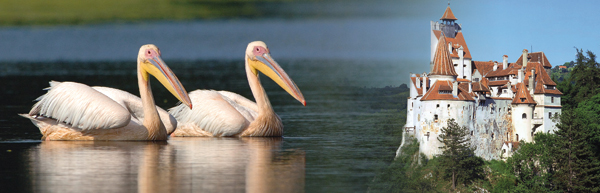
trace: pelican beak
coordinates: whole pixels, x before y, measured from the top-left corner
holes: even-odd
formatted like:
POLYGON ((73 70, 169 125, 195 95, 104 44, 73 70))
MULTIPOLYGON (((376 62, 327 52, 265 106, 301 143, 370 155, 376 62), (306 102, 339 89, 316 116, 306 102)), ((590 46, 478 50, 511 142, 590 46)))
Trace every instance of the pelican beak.
POLYGON ((150 74, 157 78, 176 98, 186 105, 191 109, 192 108, 192 104, 187 92, 178 79, 169 67, 165 63, 160 57, 157 56, 147 60, 150 64, 145 65, 145 70, 150 74))
POLYGON ((249 63, 256 69, 260 71, 274 81, 291 95, 305 106, 306 106, 306 102, 300 90, 293 81, 287 74, 269 54, 265 53, 264 55, 256 56, 256 60, 249 59, 249 63))

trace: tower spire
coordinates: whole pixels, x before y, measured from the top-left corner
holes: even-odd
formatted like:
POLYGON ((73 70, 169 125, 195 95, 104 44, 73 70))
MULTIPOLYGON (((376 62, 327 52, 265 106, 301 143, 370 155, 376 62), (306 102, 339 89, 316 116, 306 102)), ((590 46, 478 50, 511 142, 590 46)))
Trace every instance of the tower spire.
POLYGON ((446 37, 443 31, 439 38, 434 58, 433 62, 434 64, 433 68, 430 74, 431 75, 437 75, 454 76, 458 76, 454 69, 450 55, 449 46, 446 41, 446 37))

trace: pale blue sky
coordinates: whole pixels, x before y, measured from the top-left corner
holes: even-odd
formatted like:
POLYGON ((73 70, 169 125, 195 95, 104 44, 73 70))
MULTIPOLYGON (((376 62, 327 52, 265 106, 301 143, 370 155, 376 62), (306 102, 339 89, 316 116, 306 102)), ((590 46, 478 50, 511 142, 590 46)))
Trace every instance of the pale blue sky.
MULTIPOLYGON (((474 60, 484 61, 491 60, 502 61, 502 55, 509 55, 509 62, 514 62, 519 56, 524 48, 534 52, 542 51, 546 54, 552 65, 559 65, 575 59, 575 47, 593 51, 598 54, 600 50, 600 13, 598 1, 563 1, 553 0, 519 1, 515 0, 503 1, 476 1, 452 1, 450 6, 457 19, 457 23, 462 24, 463 33, 474 60)), ((401 3, 401 9, 410 13, 407 16, 414 20, 422 21, 427 29, 429 28, 428 20, 438 21, 447 6, 447 1, 430 0, 413 2, 401 3)), ((429 42, 429 33, 415 37, 406 37, 406 44, 416 46, 424 41, 429 42)), ((419 31, 424 26, 415 26, 419 31)))

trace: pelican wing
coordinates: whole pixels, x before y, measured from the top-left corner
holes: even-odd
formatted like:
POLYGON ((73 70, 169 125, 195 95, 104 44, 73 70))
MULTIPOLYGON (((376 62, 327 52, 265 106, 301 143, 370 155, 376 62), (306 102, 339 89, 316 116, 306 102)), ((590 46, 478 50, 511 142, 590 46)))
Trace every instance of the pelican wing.
MULTIPOLYGON (((120 105, 128 110, 132 117, 132 121, 136 122, 137 124, 142 125, 143 120, 144 116, 143 110, 143 106, 141 98, 125 91, 113 88, 105 87, 91 87, 94 89, 110 98, 120 105)), ((166 111, 160 107, 156 106, 159 115, 161 120, 165 126, 168 134, 172 133, 177 127, 177 122, 175 118, 166 111)))
POLYGON ((130 123, 131 117, 129 111, 107 96, 84 84, 72 82, 62 82, 51 81, 47 93, 35 100, 39 101, 33 107, 29 113, 30 116, 42 116, 56 119, 58 123, 63 122, 77 128, 85 130, 94 129, 106 129, 117 128, 125 126, 130 123))
POLYGON ((189 93, 190 98, 195 107, 191 110, 182 104, 168 110, 178 121, 180 125, 187 124, 194 124, 204 130, 216 136, 232 136, 239 133, 248 127, 250 123, 257 115, 256 104, 249 100, 237 94, 225 91, 203 90, 197 90, 189 93))

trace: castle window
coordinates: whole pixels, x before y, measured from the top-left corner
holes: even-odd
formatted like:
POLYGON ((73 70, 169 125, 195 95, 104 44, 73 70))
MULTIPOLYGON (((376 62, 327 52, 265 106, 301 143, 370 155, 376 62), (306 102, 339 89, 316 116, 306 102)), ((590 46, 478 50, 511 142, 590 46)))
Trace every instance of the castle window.
POLYGON ((554 103, 554 97, 551 97, 551 103, 554 103))
POLYGON ((427 141, 429 141, 430 132, 427 132, 426 137, 427 135, 427 141))
POLYGON ((438 114, 434 115, 434 121, 437 122, 438 120, 438 115, 436 115, 438 114))
POLYGON ((471 132, 471 136, 473 136, 474 132, 472 130, 471 132))
POLYGON ((525 113, 522 114, 522 119, 527 119, 527 114, 525 113))
POLYGON ((552 112, 549 112, 548 116, 549 114, 548 118, 552 118, 552 112))
POLYGON ((520 135, 516 134, 516 141, 519 141, 519 136, 520 135))
POLYGON ((494 133, 492 133, 491 136, 492 139, 494 139, 494 133))
POLYGON ((459 65, 458 64, 454 64, 455 67, 459 65))
POLYGON ((479 78, 475 78, 474 81, 477 82, 479 81, 479 78))
POLYGON ((450 104, 449 105, 448 103, 447 108, 450 108, 450 104))
POLYGON ((525 98, 520 98, 521 102, 525 102, 525 98))
POLYGON ((468 77, 464 76, 462 77, 465 79, 468 77))
POLYGON ((439 108, 440 105, 438 104, 436 104, 436 108, 439 108))

